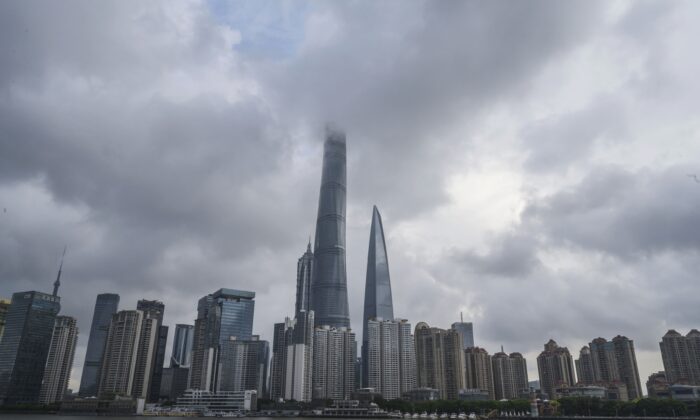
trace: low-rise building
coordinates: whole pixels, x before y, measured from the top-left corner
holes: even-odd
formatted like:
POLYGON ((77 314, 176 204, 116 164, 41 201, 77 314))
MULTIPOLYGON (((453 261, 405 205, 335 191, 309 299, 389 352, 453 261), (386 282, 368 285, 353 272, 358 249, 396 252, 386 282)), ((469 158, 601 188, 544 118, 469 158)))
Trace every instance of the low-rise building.
POLYGON ((233 391, 227 391, 213 392, 201 390, 188 389, 177 400, 176 406, 179 408, 202 412, 207 411, 243 411, 248 412, 257 410, 257 390, 233 391))
POLYGON ((434 401, 440 399, 440 392, 438 389, 426 387, 418 388, 403 393, 402 399, 409 401, 415 402, 422 401, 434 401))
POLYGON ((489 390, 469 388, 470 389, 461 389, 458 394, 459 400, 468 401, 478 401, 493 400, 492 396, 489 390))

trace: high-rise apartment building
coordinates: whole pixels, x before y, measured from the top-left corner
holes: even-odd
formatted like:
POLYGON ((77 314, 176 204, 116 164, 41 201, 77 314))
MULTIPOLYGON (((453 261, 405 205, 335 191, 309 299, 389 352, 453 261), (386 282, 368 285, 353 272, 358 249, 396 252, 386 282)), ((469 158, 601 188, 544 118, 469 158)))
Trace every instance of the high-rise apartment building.
POLYGON ((402 319, 396 319, 398 326, 399 356, 399 387, 401 397, 405 393, 413 390, 417 388, 416 366, 415 342, 411 325, 408 320, 402 319))
POLYGON ((350 327, 350 321, 347 292, 346 263, 346 137, 344 133, 328 128, 324 148, 323 165, 314 248, 314 261, 311 286, 311 309, 315 314, 316 326, 350 327))
POLYGON ((462 347, 462 339, 456 330, 447 330, 431 327, 423 321, 416 325, 414 337, 416 351, 417 383, 419 388, 430 388, 439 389, 440 399, 458 399, 460 389, 465 388, 465 372, 464 351, 462 347))
POLYGON ((176 324, 171 355, 170 367, 182 367, 189 368, 191 362, 194 332, 194 325, 176 324))
POLYGON ((666 378, 669 384, 700 385, 700 332, 693 328, 685 337, 674 330, 669 330, 663 337, 660 345, 666 378))
POLYGON ((39 402, 42 404, 50 404, 57 401, 62 401, 66 393, 71 373, 78 336, 78 330, 75 318, 67 316, 57 316, 55 322, 44 373, 39 402))
POLYGON ((579 358, 576 362, 576 367, 579 383, 583 385, 595 385, 619 388, 618 384, 624 384, 627 391, 621 394, 623 400, 641 398, 642 396, 641 383, 639 377, 633 341, 618 335, 610 341, 603 338, 597 338, 591 341, 588 346, 584 346, 580 351, 579 358))
POLYGON ((416 367, 415 354, 415 345, 410 323, 406 320, 385 320, 374 318, 367 321, 367 361, 368 369, 367 386, 374 389, 381 394, 384 399, 399 399, 403 394, 416 388, 415 371, 416 367))
MULTIPOLYGON (((381 372, 371 372, 369 361, 371 357, 369 353, 369 338, 368 333, 370 320, 379 319, 390 321, 394 319, 393 306, 388 258, 381 216, 376 206, 374 206, 370 231, 365 289, 363 319, 362 362, 362 387, 373 387, 370 383, 370 376, 376 381, 381 372)), ((392 391, 383 396, 387 398, 399 398, 400 394, 394 397, 390 397, 386 395, 395 395, 392 391)), ((395 389, 399 389, 398 384, 395 389)))
POLYGON ((643 397, 642 387, 637 364, 633 341, 624 336, 618 335, 612 339, 613 347, 615 355, 619 380, 626 385, 628 398, 634 400, 643 397))
POLYGON ((560 387, 567 386, 573 386, 575 382, 573 360, 567 348, 558 346, 555 341, 550 339, 544 346, 544 351, 540 353, 537 359, 538 369, 541 389, 551 398, 556 398, 555 390, 560 387))
POLYGON ((330 399, 339 400, 348 399, 355 388, 355 374, 356 344, 355 333, 344 327, 338 328, 326 326, 317 327, 314 332, 313 355, 313 371, 312 382, 314 399, 330 399))
POLYGON ((465 368, 465 388, 472 390, 480 390, 488 394, 490 399, 495 399, 494 378, 494 374, 493 370, 492 359, 486 350, 478 347, 471 347, 464 350, 465 368))
POLYGON ((596 382, 593 364, 591 351, 588 346, 583 346, 580 351, 579 357, 575 362, 576 371, 578 383, 582 385, 592 385, 596 382))
POLYGON ((56 317, 60 309, 60 297, 35 291, 13 293, 11 304, 5 319, 5 329, 0 346, 0 405, 7 405, 27 403, 38 403, 48 354, 56 317))
POLYGON ((200 299, 198 305, 198 316, 195 322, 193 350, 189 384, 189 388, 211 391, 215 390, 220 367, 222 362, 221 356, 222 345, 227 345, 233 339, 241 341, 252 340, 252 331, 255 301, 255 292, 226 289, 220 289, 215 292, 200 299))
POLYGON ((515 399, 520 398, 521 394, 529 389, 526 361, 520 353, 512 353, 509 355, 503 352, 500 352, 493 355, 491 359, 492 363, 493 376, 494 396, 496 400, 507 399, 515 399))
POLYGON ((396 399, 400 397, 400 364, 398 323, 391 320, 384 320, 373 318, 365 322, 366 333, 362 334, 368 339, 364 344, 364 362, 367 367, 367 386, 381 394, 384 399, 396 399))
MULTIPOLYGON (((100 383, 98 389, 98 396, 113 394, 125 396, 130 396, 134 394, 134 380, 136 375, 138 354, 142 347, 140 342, 143 336, 142 331, 144 312, 137 310, 122 310, 113 315, 108 332, 102 365, 100 371, 100 383)), ((155 341, 153 328, 150 336, 152 341, 155 341)))
POLYGON ((144 312, 144 322, 149 325, 145 325, 141 333, 150 336, 151 332, 151 327, 155 332, 155 340, 152 346, 146 350, 146 345, 150 340, 142 339, 141 344, 144 350, 141 354, 138 366, 147 366, 148 370, 143 372, 143 378, 139 370, 138 376, 138 380, 143 382, 143 386, 148 386, 141 391, 139 384, 136 391, 150 402, 157 402, 160 394, 161 381, 163 365, 164 365, 168 331, 168 327, 162 325, 164 316, 164 304, 156 300, 138 300, 136 309, 144 312))
POLYGON ((118 294, 105 293, 97 295, 89 337, 85 360, 83 367, 79 391, 79 395, 83 397, 97 396, 99 383, 100 371, 102 365, 106 342, 110 324, 113 315, 117 312, 120 298, 118 294))
POLYGON ((313 394, 313 368, 314 312, 301 310, 297 314, 292 327, 288 332, 288 337, 286 341, 286 345, 284 369, 283 395, 285 400, 307 401, 311 401, 313 394))
POLYGON ((11 301, 9 299, 5 299, 0 297, 0 341, 2 341, 3 331, 4 333, 5 322, 6 316, 10 306, 11 301))

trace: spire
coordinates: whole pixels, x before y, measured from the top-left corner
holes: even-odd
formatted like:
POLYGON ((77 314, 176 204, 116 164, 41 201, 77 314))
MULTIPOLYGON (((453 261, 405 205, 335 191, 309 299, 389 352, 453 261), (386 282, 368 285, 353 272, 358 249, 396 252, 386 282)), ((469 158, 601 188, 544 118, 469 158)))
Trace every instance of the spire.
POLYGON ((311 236, 309 236, 309 238, 307 248, 307 253, 311 253, 312 252, 311 249, 311 236))
POLYGON ((62 267, 67 247, 67 244, 64 248, 62 255, 57 277, 54 283, 53 296, 57 296, 58 290, 60 286, 60 280, 62 269, 62 267))

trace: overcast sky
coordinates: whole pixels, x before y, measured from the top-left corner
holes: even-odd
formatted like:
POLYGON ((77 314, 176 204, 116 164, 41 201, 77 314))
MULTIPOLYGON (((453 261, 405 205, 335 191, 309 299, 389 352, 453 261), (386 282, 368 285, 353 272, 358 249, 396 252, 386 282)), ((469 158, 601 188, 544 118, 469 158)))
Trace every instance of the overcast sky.
POLYGON ((50 291, 64 243, 68 248, 62 282, 62 314, 77 316, 80 334, 71 387, 78 388, 96 293, 120 293, 120 309, 134 309, 139 298, 164 300, 166 324, 193 323, 197 299, 222 287, 256 291, 255 333, 271 341, 273 324, 293 313, 296 264, 314 231, 321 171, 323 128, 328 120, 346 129, 348 156, 347 263, 352 323, 359 334, 372 204, 379 207, 385 224, 396 316, 445 328, 463 316, 474 323, 476 343, 490 351, 519 351, 526 354, 531 380, 537 379, 536 356, 551 337, 577 355, 581 346, 599 336, 625 335, 634 340, 642 379, 663 367, 657 341, 671 327, 683 332, 700 325, 697 301, 700 291, 700 184, 688 174, 700 174, 700 54, 700 2, 660 1, 609 2, 391 1, 336 2, 200 1, 99 2, 1 0, 0 4, 0 296, 23 290, 50 291))

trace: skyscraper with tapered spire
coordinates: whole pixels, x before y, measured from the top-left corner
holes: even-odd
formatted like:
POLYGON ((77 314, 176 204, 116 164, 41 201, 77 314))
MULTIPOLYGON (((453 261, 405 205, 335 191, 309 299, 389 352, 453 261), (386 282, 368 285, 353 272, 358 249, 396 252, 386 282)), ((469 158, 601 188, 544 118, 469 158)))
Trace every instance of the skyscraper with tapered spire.
POLYGON ((369 382, 368 331, 368 322, 372 319, 393 320, 394 316, 388 260, 381 216, 376 206, 374 205, 371 226, 368 253, 363 322, 362 361, 362 386, 367 388, 369 382))
POLYGON ((327 128, 326 134, 316 230, 311 289, 311 308, 315 313, 315 325, 327 325, 333 327, 350 327, 347 291, 345 238, 346 231, 346 135, 337 129, 327 128))
POLYGON ((310 291, 313 267, 314 255, 311 249, 310 239, 306 251, 298 261, 297 270, 297 289, 295 309, 295 315, 300 313, 302 311, 308 312, 310 309, 310 302, 311 296, 310 291))

